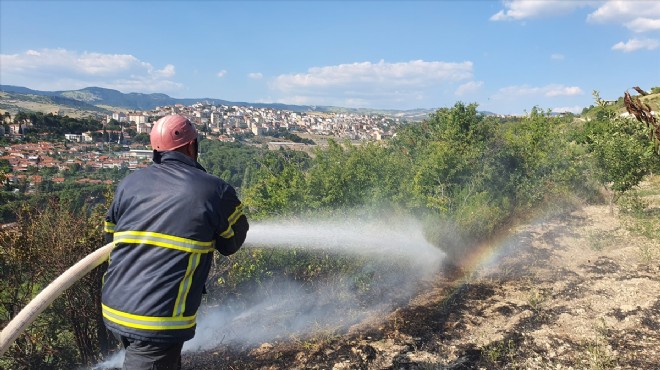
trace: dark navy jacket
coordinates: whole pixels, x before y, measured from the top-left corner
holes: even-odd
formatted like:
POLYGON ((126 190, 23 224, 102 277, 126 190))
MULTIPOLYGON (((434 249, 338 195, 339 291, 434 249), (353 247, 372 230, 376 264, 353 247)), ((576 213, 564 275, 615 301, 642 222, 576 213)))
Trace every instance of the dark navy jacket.
POLYGON ((134 339, 159 342, 183 342, 194 337, 197 312, 211 264, 214 249, 225 255, 235 253, 244 242, 249 225, 242 211, 243 207, 232 187, 218 178, 206 173, 198 163, 182 153, 171 151, 162 153, 162 157, 155 164, 127 176, 118 186, 105 223, 106 238, 116 244, 110 255, 108 270, 104 277, 102 293, 102 312, 106 326, 115 333, 134 339))

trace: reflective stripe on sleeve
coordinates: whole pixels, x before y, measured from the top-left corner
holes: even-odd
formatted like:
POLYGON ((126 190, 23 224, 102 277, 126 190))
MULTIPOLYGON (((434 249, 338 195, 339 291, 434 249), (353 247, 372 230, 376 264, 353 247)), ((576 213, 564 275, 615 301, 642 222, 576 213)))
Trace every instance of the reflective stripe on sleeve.
POLYGON ((104 221, 104 232, 109 233, 114 233, 115 229, 115 224, 107 221, 104 221))
POLYGON ((234 236, 234 232, 232 228, 232 227, 236 222, 243 214, 243 205, 241 202, 236 208, 233 213, 229 216, 228 221, 229 225, 227 229, 221 233, 220 232, 220 236, 226 239, 228 239, 234 236))
POLYGON ((243 213, 243 209, 244 207, 242 203, 238 205, 235 210, 232 214, 228 219, 229 224, 231 225, 235 224, 238 219, 243 213))
POLYGON ((114 233, 113 241, 117 243, 138 244, 148 244, 168 248, 179 250, 191 253, 208 253, 213 251, 213 241, 204 242, 155 232, 129 231, 123 231, 114 233))
POLYGON ((124 312, 114 309, 102 304, 102 315, 108 320, 123 326, 132 328, 148 330, 168 330, 185 329, 193 327, 196 322, 196 315, 185 317, 157 317, 136 315, 124 312))

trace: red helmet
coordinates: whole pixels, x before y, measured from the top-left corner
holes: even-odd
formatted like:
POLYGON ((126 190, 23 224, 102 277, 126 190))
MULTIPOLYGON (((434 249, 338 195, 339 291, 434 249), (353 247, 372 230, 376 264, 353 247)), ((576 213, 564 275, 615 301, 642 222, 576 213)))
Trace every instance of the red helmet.
POLYGON ((154 125, 151 130, 150 139, 152 148, 157 151, 169 151, 183 146, 191 142, 197 138, 197 132, 193 124, 187 118, 180 115, 171 115, 160 118, 154 125))

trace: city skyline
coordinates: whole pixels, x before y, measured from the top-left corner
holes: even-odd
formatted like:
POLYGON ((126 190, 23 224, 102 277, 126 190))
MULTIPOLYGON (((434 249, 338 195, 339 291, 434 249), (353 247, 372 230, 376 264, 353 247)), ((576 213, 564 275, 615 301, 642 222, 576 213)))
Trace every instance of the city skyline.
POLYGON ((660 85, 660 2, 646 1, 282 1, 95 1, 26 1, 0 0, 0 83, 40 90, 72 90, 93 86, 115 89, 125 93, 164 93, 177 98, 209 98, 236 101, 381 109, 429 109, 451 106, 457 101, 479 104, 479 109, 504 114, 520 114, 535 107, 577 113, 594 102, 591 91, 598 90, 603 99, 615 99, 635 85, 647 89, 660 85))

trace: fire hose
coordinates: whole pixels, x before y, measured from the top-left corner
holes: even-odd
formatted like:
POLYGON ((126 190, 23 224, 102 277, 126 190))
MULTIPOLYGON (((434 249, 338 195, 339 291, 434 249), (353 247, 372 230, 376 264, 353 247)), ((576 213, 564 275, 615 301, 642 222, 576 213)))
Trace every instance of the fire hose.
POLYGON ((0 356, 4 354, 8 348, 15 340, 37 317, 42 312, 61 294, 79 280, 108 259, 110 253, 115 243, 109 243, 91 253, 68 269, 51 283, 43 290, 18 313, 0 333, 0 356))

